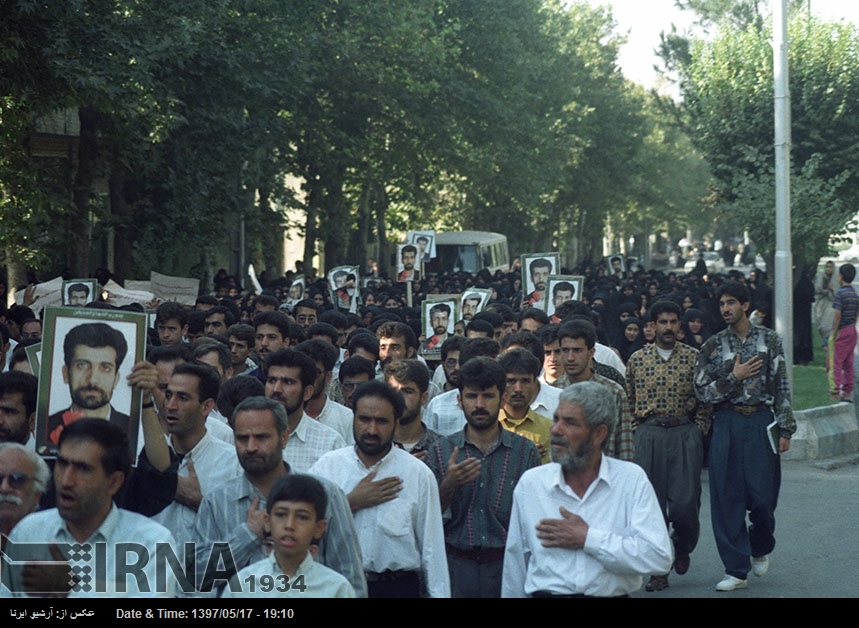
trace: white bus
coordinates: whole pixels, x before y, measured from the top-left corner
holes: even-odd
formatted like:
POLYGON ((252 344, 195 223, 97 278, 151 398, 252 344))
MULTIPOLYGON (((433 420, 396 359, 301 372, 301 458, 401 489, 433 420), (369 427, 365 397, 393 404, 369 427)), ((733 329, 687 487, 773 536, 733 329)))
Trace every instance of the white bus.
POLYGON ((504 234, 482 231, 460 231, 452 232, 436 233, 436 257, 425 265, 425 273, 429 274, 458 272, 463 271, 474 273, 486 268, 493 273, 499 270, 509 272, 510 262, 507 238, 504 234))

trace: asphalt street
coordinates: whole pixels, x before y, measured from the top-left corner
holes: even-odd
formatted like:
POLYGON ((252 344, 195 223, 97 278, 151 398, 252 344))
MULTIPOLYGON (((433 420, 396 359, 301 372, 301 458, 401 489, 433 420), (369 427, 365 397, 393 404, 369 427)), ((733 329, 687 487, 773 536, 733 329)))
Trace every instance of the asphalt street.
POLYGON ((714 542, 710 518, 707 470, 702 473, 701 536, 697 547, 691 556, 691 567, 684 577, 671 573, 668 588, 656 593, 645 592, 643 588, 632 597, 641 598, 859 598, 859 467, 859 455, 843 459, 826 461, 784 461, 782 465, 782 485, 776 516, 776 547, 771 556, 770 569, 764 577, 759 578, 749 573, 748 588, 727 593, 715 591, 715 586, 724 573, 714 542))

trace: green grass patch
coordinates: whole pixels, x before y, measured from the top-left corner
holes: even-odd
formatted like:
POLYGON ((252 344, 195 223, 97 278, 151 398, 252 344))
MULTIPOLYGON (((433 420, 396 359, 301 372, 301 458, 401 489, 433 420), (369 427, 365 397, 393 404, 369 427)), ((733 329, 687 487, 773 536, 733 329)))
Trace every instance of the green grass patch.
MULTIPOLYGON (((793 368, 793 391, 792 398, 794 410, 804 410, 838 403, 830 399, 825 369, 825 353, 822 347, 814 346, 814 358, 811 364, 800 366, 796 364, 793 368)), ((818 337, 815 333, 815 342, 818 337)))

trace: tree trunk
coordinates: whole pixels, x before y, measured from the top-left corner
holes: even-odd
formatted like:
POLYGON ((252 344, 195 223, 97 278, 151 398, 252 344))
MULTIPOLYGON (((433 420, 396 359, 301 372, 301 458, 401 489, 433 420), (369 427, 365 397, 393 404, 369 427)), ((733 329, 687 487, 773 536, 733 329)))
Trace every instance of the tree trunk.
POLYGON ((80 130, 78 156, 78 166, 73 185, 73 199, 74 209, 68 221, 69 248, 68 252, 69 266, 73 277, 88 277, 90 273, 89 268, 90 238, 90 224, 89 215, 95 168, 98 152, 96 132, 96 113, 90 109, 83 107, 79 109, 80 130))

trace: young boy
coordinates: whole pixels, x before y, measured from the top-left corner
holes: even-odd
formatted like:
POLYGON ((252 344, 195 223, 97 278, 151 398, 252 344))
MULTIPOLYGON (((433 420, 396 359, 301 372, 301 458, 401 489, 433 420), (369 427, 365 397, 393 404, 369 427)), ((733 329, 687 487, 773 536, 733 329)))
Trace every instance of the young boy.
POLYGON ((313 476, 290 473, 275 481, 268 498, 264 524, 273 544, 273 552, 269 557, 252 564, 239 571, 225 588, 221 597, 355 598, 355 590, 346 578, 332 569, 315 562, 310 552, 311 544, 322 535, 327 523, 323 518, 327 505, 327 496, 321 483, 313 476))

